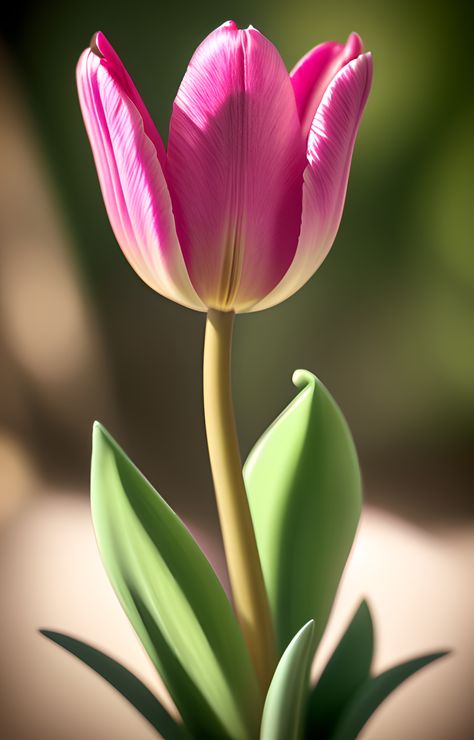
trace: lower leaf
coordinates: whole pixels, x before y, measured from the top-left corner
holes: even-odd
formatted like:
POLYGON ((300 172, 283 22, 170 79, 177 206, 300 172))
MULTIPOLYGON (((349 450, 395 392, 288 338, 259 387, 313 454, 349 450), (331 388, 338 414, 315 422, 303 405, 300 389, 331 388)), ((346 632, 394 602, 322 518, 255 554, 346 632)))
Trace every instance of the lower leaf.
POLYGON ((447 652, 439 652, 416 658, 394 667, 375 677, 369 678, 361 687, 351 702, 336 729, 335 733, 331 736, 331 740, 355 740, 366 723, 381 704, 393 691, 412 675, 424 667, 448 654, 447 652))
POLYGON ((47 630, 40 630, 41 634, 66 650, 84 663, 102 677, 122 695, 166 740, 186 740, 189 736, 184 727, 176 722, 162 705, 154 694, 131 672, 111 657, 83 642, 65 634, 47 630))
POLYGON ((373 624, 367 602, 363 601, 360 606, 309 696, 307 718, 307 738, 327 738, 331 736, 346 708, 360 687, 369 678, 373 654, 373 624))
POLYGON ((186 726, 194 737, 246 740, 257 732, 261 702, 255 675, 243 637, 227 597, 212 568, 197 544, 176 515, 142 475, 104 428, 96 424, 94 430, 91 482, 93 521, 102 559, 115 590, 128 617, 161 676, 186 726))
POLYGON ((264 707, 260 735, 260 740, 296 740, 300 737, 304 720, 306 695, 308 688, 310 666, 314 650, 314 622, 311 620, 297 633, 285 651, 279 662, 268 691, 264 707))

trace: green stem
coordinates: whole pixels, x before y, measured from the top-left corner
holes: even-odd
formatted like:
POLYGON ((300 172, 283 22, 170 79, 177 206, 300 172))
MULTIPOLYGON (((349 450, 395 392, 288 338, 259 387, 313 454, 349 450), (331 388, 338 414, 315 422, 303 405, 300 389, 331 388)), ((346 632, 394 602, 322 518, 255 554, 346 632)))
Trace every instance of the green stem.
POLYGON ((234 314, 210 309, 207 317, 204 350, 204 406, 207 437, 210 460, 219 515, 236 613, 262 690, 265 696, 276 665, 275 643, 271 616, 244 482, 233 406, 231 384, 231 350, 234 314))

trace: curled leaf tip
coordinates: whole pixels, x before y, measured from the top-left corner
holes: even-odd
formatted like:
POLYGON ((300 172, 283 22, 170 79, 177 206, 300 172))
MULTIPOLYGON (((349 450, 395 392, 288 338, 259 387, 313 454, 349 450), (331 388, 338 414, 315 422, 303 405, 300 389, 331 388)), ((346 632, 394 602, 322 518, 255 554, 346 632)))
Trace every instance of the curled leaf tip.
POLYGON ((316 381, 316 377, 310 372, 306 370, 302 369, 298 369, 293 373, 292 380, 293 384, 299 389, 302 390, 308 386, 314 386, 316 381))

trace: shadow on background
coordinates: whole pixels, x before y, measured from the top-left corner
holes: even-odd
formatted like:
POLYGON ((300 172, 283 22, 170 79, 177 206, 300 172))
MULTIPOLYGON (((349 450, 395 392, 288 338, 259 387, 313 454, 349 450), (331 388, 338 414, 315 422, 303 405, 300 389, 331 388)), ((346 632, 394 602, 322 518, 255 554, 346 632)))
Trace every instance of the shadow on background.
MULTIPOLYGON (((18 535, 41 508, 41 495, 54 490, 58 512, 76 503, 86 517, 91 420, 100 418, 177 511, 211 542, 216 540, 217 525, 203 431, 201 400, 201 363, 203 316, 171 304, 143 285, 125 262, 108 223, 76 96, 73 68, 94 31, 102 29, 123 57, 165 140, 173 98, 194 47, 211 29, 228 18, 258 27, 276 43, 289 67, 312 46, 328 38, 343 40, 356 29, 374 54, 375 82, 357 142, 344 218, 334 249, 313 280, 285 304, 260 314, 238 317, 236 334, 234 384, 243 454, 294 393, 290 380, 295 367, 305 367, 319 375, 337 399, 350 422, 361 457, 368 502, 411 523, 439 538, 438 555, 426 558, 426 582, 435 574, 447 540, 458 556, 439 579, 439 598, 410 587, 410 564, 403 560, 410 605, 394 598, 393 611, 400 616, 400 630, 414 638, 423 631, 410 625, 405 609, 416 607, 426 620, 457 594, 446 583, 459 575, 459 608, 474 617, 474 606, 464 601, 470 585, 465 565, 474 524, 470 452, 474 418, 473 285, 471 180, 474 163, 472 84, 470 54, 472 15, 466 3, 351 2, 234 2, 168 3, 83 0, 78 6, 50 2, 17 4, 8 25, 3 25, 0 49, 0 511, 4 534, 3 570, 28 579, 25 557, 39 558, 38 542, 18 535)), ((33 698, 18 695, 17 708, 10 687, 6 731, 10 740, 64 737, 64 723, 29 732, 23 709, 33 698)), ((34 576, 44 580, 44 594, 79 576, 76 570, 55 572, 53 585, 46 569, 34 576)), ((33 622, 21 629, 11 631, 10 645, 31 646, 33 622)), ((471 737, 473 724, 466 699, 457 738, 471 737)), ((446 620, 453 627, 432 635, 454 645, 462 628, 446 620)), ((37 671, 46 670, 51 648, 38 651, 37 671)), ((62 628, 61 613, 51 607, 52 627, 62 628)), ((81 574, 82 556, 79 546, 73 557, 81 574)), ((222 559, 219 544, 210 546, 216 561, 222 559)), ((423 740, 424 734, 404 732, 408 740, 423 740)), ((88 638, 86 618, 76 626, 88 638)), ((403 536, 392 545, 403 553, 403 536)), ((21 612, 23 596, 11 604, 21 612)), ((5 619, 14 620, 14 613, 4 609, 5 619)), ((48 618, 42 601, 41 620, 48 618)), ((30 717, 39 723, 39 710, 30 717)))

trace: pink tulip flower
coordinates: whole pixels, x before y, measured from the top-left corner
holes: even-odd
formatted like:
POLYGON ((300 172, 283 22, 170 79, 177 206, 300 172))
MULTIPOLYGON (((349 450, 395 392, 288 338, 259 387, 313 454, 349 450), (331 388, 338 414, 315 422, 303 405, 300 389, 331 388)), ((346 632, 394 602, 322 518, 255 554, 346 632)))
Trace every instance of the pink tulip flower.
POLYGON ((289 74, 275 46, 253 27, 240 31, 234 22, 227 22, 211 33, 195 51, 174 101, 167 150, 136 88, 119 57, 102 33, 96 34, 91 45, 80 57, 77 74, 80 101, 111 225, 125 256, 142 279, 160 294, 195 310, 254 311, 275 305, 293 294, 314 274, 332 246, 341 218, 355 138, 371 84, 372 62, 370 53, 362 54, 362 41, 353 33, 344 45, 330 41, 313 48, 289 74))

